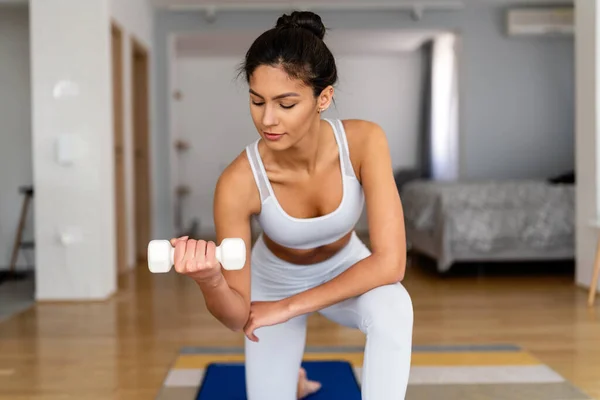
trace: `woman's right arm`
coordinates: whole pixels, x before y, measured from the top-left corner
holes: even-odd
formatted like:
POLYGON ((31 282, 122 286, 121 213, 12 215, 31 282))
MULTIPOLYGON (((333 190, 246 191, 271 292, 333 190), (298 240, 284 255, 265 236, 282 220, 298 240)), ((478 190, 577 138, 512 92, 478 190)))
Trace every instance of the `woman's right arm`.
POLYGON ((246 246, 246 263, 242 269, 230 271, 222 269, 222 278, 214 288, 204 288, 206 302, 211 314, 232 330, 241 331, 245 325, 249 315, 250 301, 251 218, 254 211, 253 207, 256 188, 251 172, 244 168, 243 160, 240 160, 224 170, 216 186, 214 200, 214 218, 216 233, 216 238, 219 244, 226 238, 242 238, 246 246))
MULTIPOLYGON (((194 260, 210 264, 202 269, 183 273, 194 280, 202 291, 209 312, 225 326, 234 331, 242 331, 248 319, 250 306, 250 267, 251 245, 251 220, 256 199, 256 186, 252 186, 253 179, 248 179, 248 172, 239 158, 223 172, 216 185, 214 199, 214 216, 217 244, 221 243, 224 238, 242 238, 246 245, 246 263, 242 269, 233 271, 223 270, 215 257, 215 243, 198 241, 196 247, 206 249, 206 258, 196 252, 194 260)), ((182 243, 179 254, 190 252, 182 243)), ((181 262, 186 263, 183 258, 181 262)))

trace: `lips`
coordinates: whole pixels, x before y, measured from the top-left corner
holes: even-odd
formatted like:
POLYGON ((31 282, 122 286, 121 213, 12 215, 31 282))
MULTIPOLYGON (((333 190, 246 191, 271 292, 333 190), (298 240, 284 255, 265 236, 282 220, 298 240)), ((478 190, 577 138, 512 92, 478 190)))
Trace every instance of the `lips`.
POLYGON ((268 132, 264 132, 265 138, 269 140, 278 140, 285 134, 272 133, 268 132))

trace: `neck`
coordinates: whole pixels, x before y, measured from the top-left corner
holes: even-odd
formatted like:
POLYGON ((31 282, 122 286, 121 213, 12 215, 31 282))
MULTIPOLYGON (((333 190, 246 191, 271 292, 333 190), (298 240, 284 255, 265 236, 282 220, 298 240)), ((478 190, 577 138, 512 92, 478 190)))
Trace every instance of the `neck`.
POLYGON ((316 169, 317 161, 319 157, 320 145, 323 135, 321 131, 321 119, 319 118, 312 124, 307 133, 303 136, 301 140, 286 150, 272 154, 278 165, 286 168, 305 171, 310 174, 316 169))

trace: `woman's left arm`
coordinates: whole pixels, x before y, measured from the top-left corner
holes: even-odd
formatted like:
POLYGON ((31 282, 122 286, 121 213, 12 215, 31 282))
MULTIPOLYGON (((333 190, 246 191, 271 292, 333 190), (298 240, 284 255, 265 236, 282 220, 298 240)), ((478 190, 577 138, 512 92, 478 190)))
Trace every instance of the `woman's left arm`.
POLYGON ((390 152, 385 133, 378 125, 370 122, 361 121, 356 123, 365 125, 364 137, 355 148, 361 152, 360 179, 364 190, 371 243, 371 255, 356 263, 333 279, 316 287, 279 301, 263 301, 253 302, 250 307, 250 317, 244 329, 246 336, 253 341, 259 341, 253 331, 263 326, 279 324, 299 315, 310 313, 359 295, 377 287, 402 281, 406 265, 406 240, 404 224, 404 216, 396 183, 393 176, 390 152))
POLYGON ((402 281, 404 277, 406 262, 406 245, 404 219, 400 198, 393 175, 390 153, 385 132, 376 124, 364 121, 357 122, 367 127, 356 149, 361 152, 360 177, 365 196, 371 245, 371 255, 356 263, 333 279, 316 287, 279 301, 255 302, 251 304, 250 317, 244 331, 250 340, 259 341, 253 331, 259 327, 282 323, 296 316, 317 311, 344 300, 363 294, 377 287, 402 281))
POLYGON ((361 153, 360 176, 365 196, 372 255, 358 262, 330 281, 284 300, 289 308, 292 317, 322 309, 346 299, 360 295, 372 289, 383 285, 395 283, 403 280, 406 266, 406 243, 403 211, 397 187, 394 179, 389 148, 385 132, 377 124, 360 121, 370 128, 365 132, 364 145, 360 149, 361 153))

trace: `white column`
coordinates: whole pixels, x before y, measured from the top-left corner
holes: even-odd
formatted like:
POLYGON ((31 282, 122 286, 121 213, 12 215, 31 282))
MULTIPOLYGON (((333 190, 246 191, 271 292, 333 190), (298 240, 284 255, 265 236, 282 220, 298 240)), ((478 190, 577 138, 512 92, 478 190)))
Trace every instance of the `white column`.
POLYGON ((590 221, 597 218, 599 214, 600 207, 598 161, 600 140, 598 140, 599 130, 600 83, 598 79, 600 65, 599 58, 600 32, 599 28, 600 18, 600 9, 597 0, 576 0, 575 4, 576 16, 576 45, 575 49, 576 65, 576 196, 576 281, 578 285, 589 287, 591 283, 597 237, 597 230, 591 226, 590 221))
POLYGON ((31 71, 32 77, 32 136, 35 198, 34 215, 36 250, 36 299, 41 300, 71 300, 102 299, 111 295, 116 289, 116 254, 114 210, 111 54, 109 0, 30 0, 31 71))

